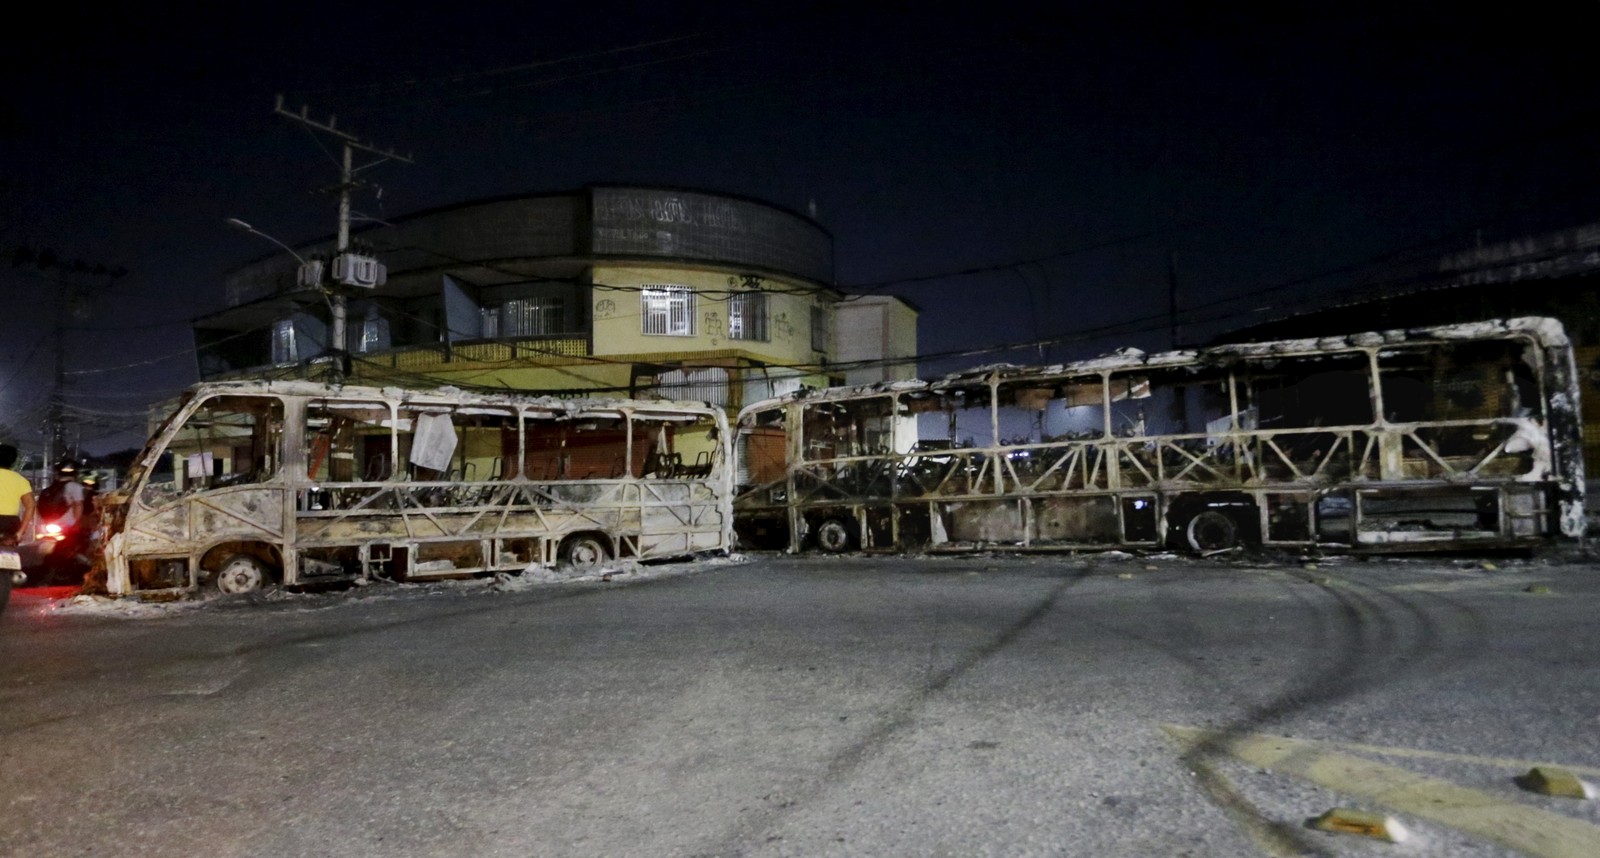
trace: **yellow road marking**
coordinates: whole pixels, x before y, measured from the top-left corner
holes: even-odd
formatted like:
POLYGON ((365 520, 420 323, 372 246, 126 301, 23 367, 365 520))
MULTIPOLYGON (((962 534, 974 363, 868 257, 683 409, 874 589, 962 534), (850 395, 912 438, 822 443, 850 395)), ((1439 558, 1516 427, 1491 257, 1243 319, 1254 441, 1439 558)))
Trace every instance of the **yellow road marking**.
MULTIPOLYGON (((1349 743, 1332 744, 1310 740, 1297 740, 1326 747, 1338 747, 1359 752, 1402 757, 1448 760, 1491 766, 1509 770, 1520 771, 1536 767, 1555 765, 1550 762, 1514 758, 1490 757, 1416 749, 1349 743)), ((1600 767, 1560 764, 1559 767, 1578 774, 1600 777, 1600 767)))
MULTIPOLYGON (((1600 767, 1577 765, 1544 760, 1473 755, 1411 748, 1340 742, 1336 743, 1310 739, 1295 739, 1291 741, 1335 751, 1349 751, 1387 756, 1443 760, 1490 766, 1520 773, 1531 768, 1553 766, 1581 775, 1600 777, 1600 767)), ((1162 728, 1176 737, 1174 730, 1181 731, 1194 730, 1176 725, 1167 725, 1162 728)))
POLYGON ((1196 759, 1191 760, 1200 788, 1244 833, 1262 853, 1270 858, 1293 858, 1306 854, 1306 850, 1287 833, 1282 825, 1276 826, 1247 801, 1213 762, 1198 754, 1196 759))
POLYGON ((1335 751, 1330 744, 1266 735, 1232 735, 1175 725, 1163 725, 1162 729, 1179 742, 1191 746, 1207 746, 1250 764, 1306 780, 1345 794, 1375 801, 1401 812, 1441 824, 1541 858, 1590 858, 1600 854, 1600 827, 1393 766, 1335 751))

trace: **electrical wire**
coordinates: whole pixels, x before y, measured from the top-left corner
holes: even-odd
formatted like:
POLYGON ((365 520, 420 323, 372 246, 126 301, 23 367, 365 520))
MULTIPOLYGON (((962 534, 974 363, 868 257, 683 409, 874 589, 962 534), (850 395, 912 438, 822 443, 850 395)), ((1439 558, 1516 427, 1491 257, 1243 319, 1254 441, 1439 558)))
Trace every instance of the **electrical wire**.
POLYGON ((400 81, 350 85, 310 90, 305 93, 311 95, 337 93, 377 94, 386 90, 409 89, 444 83, 460 83, 479 78, 501 76, 599 57, 622 54, 704 37, 706 33, 693 33, 685 35, 670 37, 551 59, 427 78, 412 78, 400 81))
POLYGON ((578 80, 612 74, 708 56, 727 53, 728 48, 716 48, 680 54, 672 56, 631 63, 613 68, 585 70, 555 77, 504 85, 465 92, 406 100, 387 99, 382 106, 353 112, 367 114, 401 108, 434 107, 452 102, 487 97, 514 91, 548 86, 578 80))
MULTIPOLYGON (((180 357, 194 356, 198 353, 195 348, 191 347, 180 351, 168 353, 151 359, 106 367, 65 371, 62 375, 75 376, 95 375, 149 366, 180 357)), ((216 340, 208 345, 215 345, 245 337, 267 329, 265 326, 256 326, 216 340)))
POLYGON ((5 392, 32 360, 46 339, 49 335, 48 331, 39 336, 29 348, 24 356, 10 375, 4 382, 0 382, 0 393, 5 392))
POLYGON ((63 392, 64 396, 76 399, 117 399, 130 398, 147 399, 154 397, 173 396, 182 391, 186 385, 175 387, 140 390, 99 391, 93 392, 78 390, 68 390, 63 392))
POLYGON ((1126 244, 1135 243, 1166 234, 1184 231, 1198 225, 1200 221, 1187 221, 1181 223, 1113 238, 1105 241, 1074 247, 1044 255, 989 265, 971 267, 952 271, 922 274, 890 279, 843 285, 841 289, 859 292, 891 286, 942 280, 956 277, 1010 270, 1018 267, 1071 257, 1126 244))
POLYGON ((193 320, 185 318, 163 322, 137 325, 119 326, 65 326, 63 330, 74 333, 118 333, 160 329, 191 324, 193 320))
MULTIPOLYGON (((828 66, 809 65, 806 72, 791 75, 786 82, 778 83, 771 75, 741 74, 740 83, 714 87, 705 86, 679 87, 672 94, 586 109, 566 111, 547 111, 515 119, 500 117, 481 123, 450 126, 448 130, 457 134, 468 134, 485 130, 537 126, 545 131, 536 140, 558 135, 568 138, 581 124, 560 125, 563 119, 599 118, 603 121, 588 123, 591 130, 628 131, 649 128, 645 121, 654 114, 657 107, 681 107, 685 109, 724 101, 733 94, 756 90, 764 91, 763 104, 782 96, 818 99, 820 93, 826 93, 826 103, 808 100, 807 105, 816 110, 837 110, 841 98, 870 93, 886 93, 904 89, 911 81, 900 66, 885 59, 878 70, 888 70, 887 74, 858 73, 842 81, 831 75, 828 66)), ((939 64, 923 66, 915 80, 923 85, 936 84, 947 78, 971 74, 972 62, 983 62, 982 55, 992 53, 996 46, 976 46, 965 50, 943 50, 933 57, 939 64)))

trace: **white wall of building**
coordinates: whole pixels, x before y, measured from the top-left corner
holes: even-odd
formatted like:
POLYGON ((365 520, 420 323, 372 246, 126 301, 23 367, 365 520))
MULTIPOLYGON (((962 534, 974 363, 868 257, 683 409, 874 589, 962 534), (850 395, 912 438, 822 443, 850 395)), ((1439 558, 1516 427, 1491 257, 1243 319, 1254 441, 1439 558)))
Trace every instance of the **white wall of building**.
POLYGON ((846 299, 834 306, 834 325, 835 361, 848 367, 853 362, 862 361, 873 362, 860 368, 847 368, 845 372, 847 385, 868 384, 892 380, 901 380, 916 377, 915 363, 903 363, 886 366, 876 363, 885 359, 908 358, 916 354, 917 344, 916 327, 917 311, 900 299, 889 296, 858 296, 846 299))

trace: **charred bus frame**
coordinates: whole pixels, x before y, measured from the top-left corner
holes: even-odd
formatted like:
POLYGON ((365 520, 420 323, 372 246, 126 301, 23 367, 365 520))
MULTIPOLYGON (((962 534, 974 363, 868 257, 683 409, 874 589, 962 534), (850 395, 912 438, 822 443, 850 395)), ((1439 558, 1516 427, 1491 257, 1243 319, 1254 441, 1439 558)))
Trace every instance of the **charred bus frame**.
POLYGON ((114 595, 192 591, 210 584, 226 592, 246 592, 276 581, 288 587, 328 581, 456 577, 558 566, 592 570, 613 559, 651 560, 727 550, 731 542, 731 472, 726 415, 702 403, 543 398, 468 393, 449 388, 426 391, 260 381, 201 384, 190 390, 141 453, 124 488, 105 497, 103 554, 108 591, 114 595))
POLYGON ((1228 345, 1154 355, 1127 350, 1104 358, 1050 367, 993 366, 940 379, 806 392, 751 405, 740 413, 735 524, 745 542, 793 551, 862 549, 1180 547, 1206 554, 1247 544, 1342 546, 1351 550, 1409 550, 1526 545, 1582 534, 1584 482, 1577 380, 1570 343, 1555 319, 1525 318, 1472 324, 1291 341, 1228 345))

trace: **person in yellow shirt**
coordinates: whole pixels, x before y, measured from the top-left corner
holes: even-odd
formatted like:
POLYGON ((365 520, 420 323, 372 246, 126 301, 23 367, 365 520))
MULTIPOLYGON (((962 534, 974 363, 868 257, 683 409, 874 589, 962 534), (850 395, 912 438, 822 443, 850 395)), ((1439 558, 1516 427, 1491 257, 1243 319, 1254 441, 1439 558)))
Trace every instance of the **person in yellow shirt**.
POLYGON ((0 444, 0 539, 9 539, 20 534, 23 542, 30 533, 35 513, 35 502, 32 485, 27 479, 13 470, 19 456, 17 448, 9 444, 0 444))

